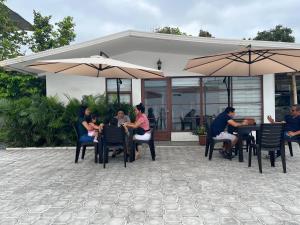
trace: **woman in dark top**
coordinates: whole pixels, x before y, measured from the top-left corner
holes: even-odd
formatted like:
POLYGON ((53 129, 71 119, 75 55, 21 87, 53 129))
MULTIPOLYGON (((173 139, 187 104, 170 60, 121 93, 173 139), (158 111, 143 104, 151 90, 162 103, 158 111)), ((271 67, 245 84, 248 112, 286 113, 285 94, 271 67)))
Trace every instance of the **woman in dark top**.
POLYGON ((88 124, 90 121, 90 117, 91 113, 90 109, 86 106, 82 106, 80 109, 78 121, 77 121, 79 140, 81 142, 93 142, 94 137, 88 135, 88 131, 90 128, 88 124))

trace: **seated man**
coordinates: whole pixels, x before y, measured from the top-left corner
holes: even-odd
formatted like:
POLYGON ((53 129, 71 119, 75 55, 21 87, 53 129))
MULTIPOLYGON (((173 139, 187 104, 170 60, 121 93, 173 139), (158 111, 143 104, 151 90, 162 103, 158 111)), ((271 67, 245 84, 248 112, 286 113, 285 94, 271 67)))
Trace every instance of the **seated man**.
MULTIPOLYGON (((271 123, 287 123, 285 124, 284 133, 284 137, 286 141, 293 141, 300 142, 300 105, 292 105, 289 115, 286 115, 284 121, 278 122, 277 122, 270 116, 267 117, 268 121, 271 123)), ((278 150, 277 155, 278 156, 280 156, 280 152, 278 150)))
POLYGON ((231 140, 231 145, 229 146, 224 146, 224 148, 221 152, 222 155, 227 157, 230 149, 237 143, 238 139, 235 135, 229 133, 224 129, 229 125, 235 127, 241 126, 243 125, 247 125, 247 120, 245 120, 241 123, 238 123, 233 120, 233 118, 235 115, 235 108, 231 107, 227 107, 223 112, 218 115, 212 123, 211 126, 211 135, 217 139, 227 139, 231 140))
POLYGON ((184 125, 183 127, 185 127, 185 124, 189 124, 191 126, 189 127, 192 131, 193 130, 196 128, 196 117, 195 115, 196 111, 195 109, 191 109, 184 117, 183 121, 184 125))

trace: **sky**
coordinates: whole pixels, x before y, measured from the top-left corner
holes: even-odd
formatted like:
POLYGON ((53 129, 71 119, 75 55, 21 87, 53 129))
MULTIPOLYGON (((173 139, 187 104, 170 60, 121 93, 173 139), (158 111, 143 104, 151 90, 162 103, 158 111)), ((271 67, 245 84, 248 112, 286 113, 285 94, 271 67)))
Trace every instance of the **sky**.
POLYGON ((32 24, 33 20, 33 10, 39 11, 44 16, 52 15, 52 23, 62 20, 66 16, 72 16, 76 25, 75 32, 77 36, 75 42, 77 43, 130 29, 140 31, 153 32, 155 28, 167 26, 178 27, 184 32, 190 35, 198 36, 200 29, 208 31, 216 38, 225 38, 236 39, 251 38, 255 37, 258 31, 269 30, 279 24, 292 28, 297 43, 300 43, 300 0, 188 0, 84 0, 42 0, 6 0, 7 6, 18 13, 32 24))

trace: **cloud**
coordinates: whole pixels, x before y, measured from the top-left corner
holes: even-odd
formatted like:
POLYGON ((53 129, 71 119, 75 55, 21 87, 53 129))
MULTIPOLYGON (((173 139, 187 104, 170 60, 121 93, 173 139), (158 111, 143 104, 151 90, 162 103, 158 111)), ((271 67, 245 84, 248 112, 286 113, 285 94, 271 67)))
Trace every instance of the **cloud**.
POLYGON ((156 27, 171 26, 178 27, 183 31, 189 34, 197 36, 200 29, 207 30, 214 36, 218 38, 226 38, 241 39, 255 36, 258 31, 268 30, 275 27, 278 24, 292 28, 297 42, 300 42, 300 30, 299 26, 300 16, 298 12, 300 5, 300 0, 274 0, 270 1, 256 0, 247 1, 235 0, 228 0, 224 1, 216 0, 191 0, 187 1, 173 0, 99 0, 89 1, 73 0, 31 1, 9 0, 6 4, 30 21, 32 21, 32 13, 33 9, 41 10, 42 15, 52 15, 53 22, 60 20, 65 16, 73 16, 76 24, 77 42, 85 41, 94 38, 129 29, 133 29, 152 32, 156 27))

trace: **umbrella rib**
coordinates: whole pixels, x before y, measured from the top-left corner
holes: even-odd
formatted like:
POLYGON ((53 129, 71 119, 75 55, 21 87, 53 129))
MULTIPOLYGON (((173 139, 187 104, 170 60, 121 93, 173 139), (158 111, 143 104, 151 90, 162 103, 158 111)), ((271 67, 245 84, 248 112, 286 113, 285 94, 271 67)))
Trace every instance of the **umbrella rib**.
MULTIPOLYGON (((296 57, 300 57, 299 55, 293 55, 282 53, 278 53, 276 52, 275 54, 275 52, 272 54, 276 55, 274 54, 279 55, 285 56, 296 57)), ((299 50, 300 52, 300 49, 299 50)))
POLYGON ((242 58, 241 57, 247 54, 247 52, 243 52, 239 55, 241 56, 235 55, 237 54, 232 54, 232 56, 236 57, 234 58, 227 57, 227 59, 229 59, 236 62, 247 63, 249 63, 247 61, 242 58), (241 60, 236 60, 239 59, 241 60))
POLYGON ((138 69, 138 70, 149 73, 159 76, 163 78, 164 76, 151 71, 149 71, 142 69, 138 69))
POLYGON ((58 64, 58 62, 48 62, 46 63, 40 63, 27 65, 26 67, 31 67, 43 65, 56 64, 58 64))
POLYGON ((185 70, 187 70, 191 69, 205 65, 219 61, 224 59, 228 59, 233 60, 227 57, 225 57, 223 58, 217 59, 212 61, 206 62, 202 64, 193 66, 188 68, 185 68, 185 70))
POLYGON ((82 65, 84 64, 77 64, 79 65, 74 65, 70 67, 59 70, 54 72, 55 73, 60 73, 60 72, 68 70, 82 65))
POLYGON ((208 76, 211 76, 215 73, 219 71, 227 66, 232 63, 234 62, 232 61, 231 61, 227 63, 221 67, 209 74, 208 76))
POLYGON ((126 73, 130 76, 136 78, 134 79, 139 79, 124 69, 120 67, 115 67, 126 73))
POLYGON ((298 70, 292 67, 278 61, 274 59, 270 58, 268 58, 268 59, 277 63, 286 67, 295 71, 296 73, 298 70))

